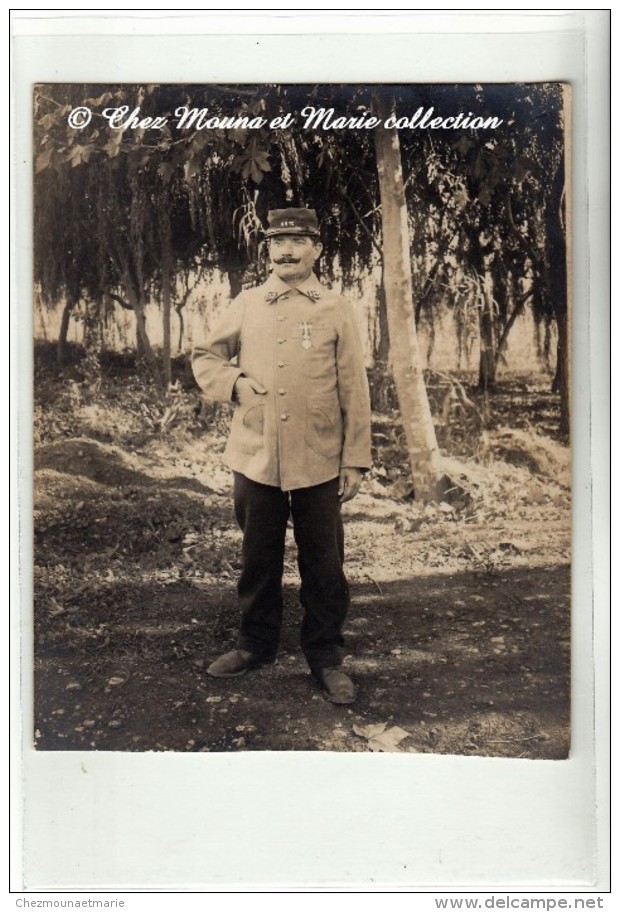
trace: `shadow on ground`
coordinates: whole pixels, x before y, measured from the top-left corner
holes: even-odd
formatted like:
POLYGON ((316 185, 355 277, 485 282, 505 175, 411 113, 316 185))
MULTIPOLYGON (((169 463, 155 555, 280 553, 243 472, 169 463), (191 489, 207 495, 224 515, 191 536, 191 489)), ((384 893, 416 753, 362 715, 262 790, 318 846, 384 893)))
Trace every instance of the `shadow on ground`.
POLYGON ((350 708, 336 707, 325 701, 307 671, 297 643, 300 615, 296 592, 288 587, 280 656, 276 664, 232 680, 211 680, 205 670, 210 660, 234 645, 237 618, 233 581, 167 581, 161 584, 83 583, 79 594, 63 606, 48 599, 35 610, 35 743, 41 750, 188 751, 290 750, 367 751, 373 746, 361 729, 380 724, 405 732, 395 748, 402 751, 558 759, 567 757, 569 746, 569 687, 570 575, 568 567, 505 570, 499 577, 465 573, 353 586, 354 604, 346 624, 347 664, 359 687, 358 701, 350 708))

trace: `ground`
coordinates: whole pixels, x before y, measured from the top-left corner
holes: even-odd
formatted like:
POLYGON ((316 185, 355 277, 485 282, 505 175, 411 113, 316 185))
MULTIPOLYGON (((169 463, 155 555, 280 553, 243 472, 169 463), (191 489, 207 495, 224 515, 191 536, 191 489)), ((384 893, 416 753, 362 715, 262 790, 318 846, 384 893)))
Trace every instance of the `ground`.
POLYGON ((396 416, 374 416, 375 466, 357 498, 345 506, 346 564, 354 601, 346 624, 347 666, 360 690, 352 707, 336 707, 325 700, 307 670, 298 645, 300 615, 294 545, 290 534, 285 575, 285 624, 278 662, 235 680, 211 680, 205 672, 210 660, 234 645, 237 621, 235 590, 240 541, 232 511, 229 474, 221 464, 226 416, 197 408, 197 397, 180 388, 163 403, 155 402, 139 377, 107 377, 97 383, 39 372, 35 416, 35 742, 40 750, 183 751, 294 750, 309 751, 392 751, 564 759, 569 751, 570 555, 570 471, 568 449, 548 433, 550 399, 541 384, 506 384, 498 398, 498 413, 522 419, 491 422, 467 455, 462 433, 445 464, 457 492, 450 503, 426 506, 411 500, 396 416), (530 423, 513 405, 526 399, 532 406, 530 423))

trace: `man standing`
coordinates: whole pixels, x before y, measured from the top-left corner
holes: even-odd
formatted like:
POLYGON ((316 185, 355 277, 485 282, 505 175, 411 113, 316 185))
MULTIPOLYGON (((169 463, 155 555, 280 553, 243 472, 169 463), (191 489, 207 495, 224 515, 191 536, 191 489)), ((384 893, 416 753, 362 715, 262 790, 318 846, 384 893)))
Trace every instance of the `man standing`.
POLYGON ((358 493, 363 471, 370 467, 370 410, 367 379, 353 312, 347 302, 320 284, 312 269, 322 249, 315 210, 290 208, 269 212, 267 236, 273 271, 266 284, 240 293, 204 346, 195 348, 191 362, 197 382, 208 398, 236 403, 224 460, 234 473, 234 503, 237 520, 243 532, 242 569, 238 585, 241 619, 237 648, 214 661, 207 671, 213 677, 233 677, 276 659, 283 609, 282 580, 287 519, 292 516, 301 581, 300 600, 304 610, 300 644, 312 673, 332 703, 347 704, 355 699, 355 686, 341 669, 343 640, 342 629, 349 602, 349 588, 343 571, 344 539, 340 505, 358 493))

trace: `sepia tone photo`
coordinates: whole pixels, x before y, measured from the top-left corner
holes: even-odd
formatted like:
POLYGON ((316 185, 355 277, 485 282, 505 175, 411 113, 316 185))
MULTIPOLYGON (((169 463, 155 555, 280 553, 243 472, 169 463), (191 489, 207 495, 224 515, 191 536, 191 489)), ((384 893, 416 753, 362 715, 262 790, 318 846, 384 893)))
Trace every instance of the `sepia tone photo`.
POLYGON ((396 752, 561 760, 569 757, 571 553, 570 361, 568 88, 558 83, 470 85, 128 85, 41 84, 34 88, 34 528, 34 739, 40 751, 273 751, 396 752))

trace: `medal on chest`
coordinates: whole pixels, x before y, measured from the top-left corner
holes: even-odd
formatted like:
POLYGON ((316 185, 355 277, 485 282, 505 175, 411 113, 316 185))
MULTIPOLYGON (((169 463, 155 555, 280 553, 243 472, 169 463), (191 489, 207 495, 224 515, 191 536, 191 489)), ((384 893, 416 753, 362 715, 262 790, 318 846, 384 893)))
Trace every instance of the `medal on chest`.
POLYGON ((299 323, 301 334, 302 339, 301 346, 306 350, 310 349, 312 346, 311 336, 312 332, 312 323, 304 321, 299 323))

